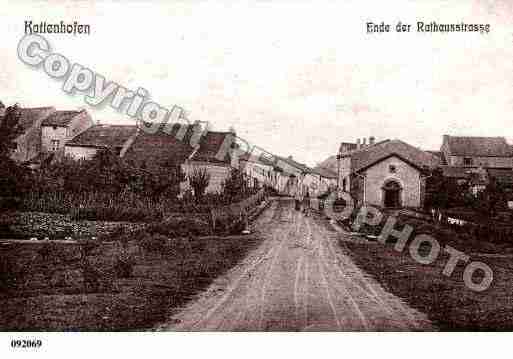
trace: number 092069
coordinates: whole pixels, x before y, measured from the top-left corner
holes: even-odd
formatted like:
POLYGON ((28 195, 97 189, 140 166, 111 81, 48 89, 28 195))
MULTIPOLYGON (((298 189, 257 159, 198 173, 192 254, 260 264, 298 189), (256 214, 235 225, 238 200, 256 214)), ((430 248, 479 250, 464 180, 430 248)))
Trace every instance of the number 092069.
POLYGON ((42 341, 38 339, 15 339, 11 340, 11 347, 14 348, 18 349, 18 348, 22 349, 27 348, 34 348, 36 349, 41 347, 42 345, 42 341))

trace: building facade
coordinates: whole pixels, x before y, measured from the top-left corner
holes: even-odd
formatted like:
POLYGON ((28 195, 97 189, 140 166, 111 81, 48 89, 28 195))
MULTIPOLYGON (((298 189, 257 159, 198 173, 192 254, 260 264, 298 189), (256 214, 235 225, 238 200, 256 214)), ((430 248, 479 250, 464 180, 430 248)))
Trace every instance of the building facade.
POLYGON ((339 185, 341 190, 349 193, 358 205, 366 204, 384 208, 396 208, 407 207, 418 208, 423 206, 427 169, 436 167, 439 163, 439 158, 427 152, 423 151, 400 140, 385 140, 371 145, 363 144, 356 149, 339 155, 339 185))
POLYGON ((41 137, 42 145, 41 149, 43 153, 53 153, 56 158, 60 158, 64 156, 65 150, 65 145, 74 138, 94 125, 91 116, 84 110, 80 111, 55 111, 43 120, 41 127, 42 136, 41 137))
POLYGON ((444 135, 441 150, 446 165, 456 167, 475 167, 498 168, 513 168, 513 151, 511 147, 506 141, 504 137, 468 137, 444 135))

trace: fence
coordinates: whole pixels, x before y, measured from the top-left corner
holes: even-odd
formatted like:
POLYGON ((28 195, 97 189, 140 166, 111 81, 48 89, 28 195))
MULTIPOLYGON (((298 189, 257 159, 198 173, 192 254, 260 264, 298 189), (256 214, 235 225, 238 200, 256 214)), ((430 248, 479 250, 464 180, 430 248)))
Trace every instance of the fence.
POLYGON ((247 220, 247 217, 250 210, 254 208, 260 203, 264 200, 266 194, 265 189, 261 189, 255 194, 239 202, 229 205, 217 208, 212 209, 211 212, 212 225, 214 230, 217 222, 221 220, 232 219, 237 221, 247 220))

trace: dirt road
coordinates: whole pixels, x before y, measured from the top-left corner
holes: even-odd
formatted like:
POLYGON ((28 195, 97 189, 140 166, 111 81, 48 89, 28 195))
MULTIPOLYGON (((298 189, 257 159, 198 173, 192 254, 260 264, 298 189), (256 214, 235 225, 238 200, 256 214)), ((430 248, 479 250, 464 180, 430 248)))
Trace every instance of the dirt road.
POLYGON ((275 202, 265 211, 253 225, 258 235, 265 237, 262 245, 247 257, 245 261, 215 282, 210 288, 158 329, 180 331, 358 331, 381 330, 429 330, 434 329, 425 316, 409 307, 398 298, 384 291, 379 284, 362 272, 343 251, 336 242, 343 234, 330 232, 319 218, 308 216, 294 210, 292 200, 283 199, 275 202))

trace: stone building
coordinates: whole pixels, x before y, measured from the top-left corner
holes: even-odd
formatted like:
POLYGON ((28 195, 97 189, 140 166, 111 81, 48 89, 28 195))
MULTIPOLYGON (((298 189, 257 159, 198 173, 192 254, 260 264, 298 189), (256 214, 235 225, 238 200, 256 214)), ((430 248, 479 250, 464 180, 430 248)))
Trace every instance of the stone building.
POLYGON ((317 166, 311 170, 310 176, 314 178, 314 183, 309 187, 313 189, 310 192, 310 196, 313 197, 324 195, 332 191, 336 190, 337 180, 337 173, 327 168, 321 166, 317 166))
POLYGON ((164 132, 162 128, 154 133, 149 133, 140 129, 135 136, 126 143, 120 155, 128 163, 140 167, 150 167, 154 165, 162 165, 173 163, 180 165, 186 176, 186 180, 181 187, 183 191, 190 189, 189 178, 196 170, 204 169, 210 174, 210 181, 206 191, 210 193, 220 192, 224 181, 230 175, 232 168, 239 166, 236 157, 231 145, 233 141, 234 133, 228 132, 207 131, 198 126, 179 123, 166 125, 168 129, 164 132))
POLYGON ((242 170, 246 177, 248 182, 248 186, 254 188, 269 187, 276 188, 277 184, 277 174, 274 170, 274 164, 269 160, 262 156, 254 156, 248 153, 246 153, 239 156, 239 168, 242 170))
POLYGON ((439 158, 431 153, 421 150, 402 141, 397 140, 387 140, 375 143, 371 140, 369 145, 365 141, 357 144, 356 149, 339 154, 338 158, 339 164, 339 185, 341 190, 349 192, 357 204, 368 204, 385 208, 411 207, 416 208, 422 207, 424 199, 426 174, 425 168, 433 168, 439 164, 439 158))
POLYGON ((504 137, 465 137, 444 135, 441 150, 445 164, 449 166, 458 167, 475 167, 498 168, 513 168, 513 151, 510 145, 509 146, 504 137))
POLYGON ((121 156, 131 143, 137 134, 138 130, 137 126, 123 125, 96 125, 89 128, 65 144, 64 149, 64 154, 76 160, 81 159, 90 160, 100 149, 108 149, 121 156))
POLYGON ((28 162, 39 156, 42 150, 42 123, 51 113, 55 112, 55 108, 51 107, 39 107, 37 108, 20 108, 20 124, 23 131, 21 135, 15 140, 17 145, 16 149, 12 156, 13 159, 18 162, 28 162))
POLYGON ((65 145, 74 138, 94 125, 92 118, 84 109, 80 111, 55 111, 48 115, 41 123, 41 149, 43 153, 53 153, 55 157, 59 158, 63 156, 65 152, 65 145))

